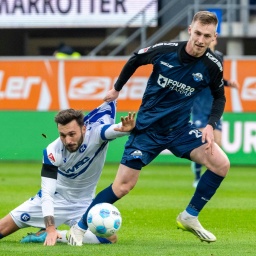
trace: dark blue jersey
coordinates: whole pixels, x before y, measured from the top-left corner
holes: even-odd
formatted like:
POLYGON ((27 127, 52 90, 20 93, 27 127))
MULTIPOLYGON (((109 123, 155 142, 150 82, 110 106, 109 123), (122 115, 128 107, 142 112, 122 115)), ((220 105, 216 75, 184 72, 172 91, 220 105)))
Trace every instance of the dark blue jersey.
POLYGON ((223 75, 221 63, 208 49, 202 57, 197 58, 190 56, 192 60, 186 61, 186 56, 185 47, 187 42, 172 43, 168 42, 164 42, 142 49, 130 58, 124 67, 114 87, 118 92, 140 65, 153 64, 153 70, 150 76, 143 96, 141 105, 137 115, 136 128, 139 130, 147 130, 151 129, 158 132, 167 132, 172 129, 181 127, 189 122, 193 102, 197 94, 205 88, 209 86, 214 97, 214 104, 209 122, 213 127, 223 113, 225 103, 225 99, 222 79, 223 75))
MULTIPOLYGON (((205 88, 205 89, 198 93, 198 95, 195 99, 193 104, 192 113, 192 119, 194 122, 194 119, 198 119, 198 116, 207 116, 207 120, 209 118, 211 111, 213 100, 213 96, 212 98, 211 92, 209 88, 205 88)), ((202 128, 204 127, 199 127, 202 128)))

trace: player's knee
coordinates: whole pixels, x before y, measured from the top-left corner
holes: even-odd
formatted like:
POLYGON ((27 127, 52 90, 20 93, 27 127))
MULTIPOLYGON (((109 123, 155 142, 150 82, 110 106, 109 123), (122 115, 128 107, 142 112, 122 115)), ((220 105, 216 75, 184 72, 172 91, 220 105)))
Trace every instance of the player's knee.
POLYGON ((216 169, 215 173, 216 173, 221 176, 224 177, 226 176, 230 168, 230 162, 228 158, 226 157, 216 169))
POLYGON ((226 160, 224 164, 224 169, 227 175, 228 170, 229 172, 230 166, 230 162, 228 158, 226 158, 226 160))
POLYGON ((119 188, 119 193, 120 197, 122 197, 126 195, 134 188, 135 184, 127 183, 120 185, 119 188))

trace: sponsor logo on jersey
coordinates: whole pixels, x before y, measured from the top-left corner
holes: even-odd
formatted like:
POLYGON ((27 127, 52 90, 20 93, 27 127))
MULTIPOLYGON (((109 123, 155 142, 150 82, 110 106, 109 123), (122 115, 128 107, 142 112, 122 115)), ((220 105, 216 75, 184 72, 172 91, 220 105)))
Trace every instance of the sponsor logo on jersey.
POLYGON ((140 150, 136 150, 132 153, 130 154, 132 155, 134 159, 141 159, 142 157, 142 152, 140 150))
POLYGON ((180 94, 184 94, 186 96, 191 96, 191 95, 195 90, 195 88, 193 88, 187 85, 182 83, 175 80, 173 80, 163 76, 164 75, 159 74, 159 76, 157 82, 161 87, 170 89, 171 90, 179 92, 180 94))
POLYGON ((142 54, 148 51, 151 47, 145 47, 147 48, 140 49, 138 52, 138 54, 142 54))
POLYGON ((21 221, 26 222, 30 220, 30 215, 27 213, 22 213, 20 217, 21 221))
POLYGON ((79 149, 79 152, 82 153, 86 150, 87 146, 84 144, 82 144, 79 149))
POLYGON ((222 73, 223 70, 222 65, 218 59, 213 56, 213 55, 208 52, 207 51, 206 55, 209 59, 215 63, 216 63, 219 68, 219 69, 222 73))
POLYGON ((166 45, 171 46, 178 46, 178 43, 173 43, 169 42, 171 43, 158 43, 152 46, 152 48, 154 48, 160 46, 166 45))
POLYGON ((172 68, 174 66, 166 62, 162 61, 160 61, 160 65, 161 64, 168 67, 168 68, 172 68))
POLYGON ((55 162, 55 159, 52 153, 51 152, 48 156, 48 158, 54 162, 55 162))
POLYGON ((194 73, 192 74, 194 81, 199 82, 203 80, 203 75, 200 73, 194 73))
MULTIPOLYGON (((85 157, 85 158, 79 161, 72 167, 67 169, 68 170, 62 170, 66 173, 64 174, 70 174, 71 172, 71 176, 79 169, 82 167, 84 167, 84 165, 91 159, 87 157, 85 157)), ((63 174, 63 173, 60 169, 58 172, 62 174, 63 174)))
POLYGON ((194 134, 196 138, 198 138, 202 137, 202 135, 200 131, 196 129, 194 129, 190 131, 189 134, 189 135, 193 135, 194 134))

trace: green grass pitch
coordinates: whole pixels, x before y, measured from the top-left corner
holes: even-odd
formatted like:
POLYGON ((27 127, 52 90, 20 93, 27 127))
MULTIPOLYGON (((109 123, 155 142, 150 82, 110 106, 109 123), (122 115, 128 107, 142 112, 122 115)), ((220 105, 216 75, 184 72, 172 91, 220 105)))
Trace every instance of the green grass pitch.
MULTIPOLYGON (((216 235, 218 241, 210 244, 202 242, 191 234, 177 229, 175 221, 177 215, 185 208, 193 193, 192 182, 193 176, 189 165, 172 166, 151 164, 142 170, 140 178, 134 190, 124 198, 115 204, 121 212, 123 220, 122 226, 118 234, 119 240, 117 244, 111 245, 85 245, 81 247, 72 247, 65 244, 58 244, 53 247, 45 247, 41 244, 20 244, 19 240, 29 232, 33 232, 38 229, 30 228, 21 230, 5 238, 0 241, 0 256, 11 255, 33 255, 40 256, 87 255, 100 256, 104 255, 119 256, 165 256, 169 255, 180 256, 218 256, 255 255, 255 242, 256 234, 255 230, 256 194, 256 172, 255 167, 236 166, 231 168, 229 174, 216 194, 203 210, 200 215, 200 220, 204 227, 216 235)), ((12 209, 30 197, 36 194, 40 187, 40 177, 41 163, 5 163, 1 162, 0 167, 0 219, 12 209)), ((98 190, 102 189, 113 181, 118 165, 114 164, 106 164, 98 186, 98 190)), ((65 229, 65 225, 60 227, 65 229)))

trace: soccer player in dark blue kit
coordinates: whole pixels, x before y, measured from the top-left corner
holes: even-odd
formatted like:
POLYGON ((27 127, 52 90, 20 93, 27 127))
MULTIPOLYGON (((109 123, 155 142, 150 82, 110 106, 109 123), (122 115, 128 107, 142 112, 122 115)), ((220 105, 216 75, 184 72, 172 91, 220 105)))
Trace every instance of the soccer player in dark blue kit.
MULTIPOLYGON (((212 107, 213 99, 210 88, 208 87, 199 93, 194 101, 192 111, 192 121, 201 132, 207 124, 210 116, 212 107)), ((202 170, 202 165, 191 161, 191 168, 194 175, 193 187, 196 187, 200 179, 202 170)), ((221 147, 222 133, 222 117, 217 123, 214 132, 214 139, 217 144, 221 147)), ((215 47, 217 44, 217 38, 211 42, 209 47, 212 52, 216 55, 223 64, 224 58, 223 53, 215 49, 215 47)), ((225 86, 237 89, 239 88, 239 83, 235 80, 229 80, 223 79, 225 86)))
POLYGON ((147 85, 137 117, 136 124, 126 143, 124 153, 113 184, 99 192, 79 222, 69 230, 67 235, 69 244, 78 246, 82 245, 82 238, 88 227, 86 222, 88 211, 93 205, 103 202, 114 203, 132 190, 137 182, 141 169, 148 164, 164 150, 168 149, 177 157, 188 159, 206 166, 207 170, 203 174, 193 195, 185 210, 179 214, 176 221, 178 227, 193 234, 202 241, 212 242, 216 241, 216 237, 202 226, 198 219, 199 213, 215 193, 226 175, 230 167, 230 163, 226 155, 214 141, 213 131, 224 110, 225 101, 222 64, 208 48, 210 44, 216 37, 217 18, 215 14, 207 11, 196 12, 188 31, 190 36, 187 42, 163 42, 140 50, 131 57, 123 68, 113 88, 107 94, 104 100, 108 102, 118 98, 119 92, 138 67, 152 63, 153 71, 149 78, 147 85), (208 123, 202 132, 189 122, 193 102, 198 93, 209 86, 214 99, 208 123))

